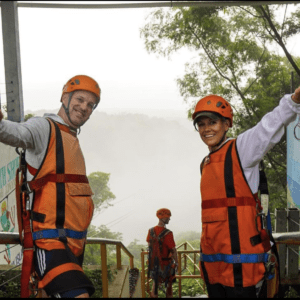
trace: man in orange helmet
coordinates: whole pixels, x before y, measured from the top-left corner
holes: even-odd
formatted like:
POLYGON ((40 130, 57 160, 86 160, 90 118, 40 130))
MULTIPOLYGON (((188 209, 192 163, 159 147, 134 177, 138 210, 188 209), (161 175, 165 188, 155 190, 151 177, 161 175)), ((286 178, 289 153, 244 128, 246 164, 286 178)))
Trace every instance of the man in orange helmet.
POLYGON ((100 101, 100 89, 98 83, 91 77, 84 75, 73 76, 64 86, 61 98, 62 106, 57 114, 46 114, 42 117, 34 117, 23 123, 17 123, 2 119, 3 115, 0 110, 0 142, 15 147, 22 147, 25 151, 24 159, 26 166, 25 176, 28 193, 28 204, 30 208, 32 234, 34 245, 34 267, 40 279, 38 287, 45 290, 48 296, 73 298, 74 297, 90 297, 94 292, 94 287, 92 283, 83 272, 82 266, 87 230, 92 218, 94 206, 91 198, 93 194, 88 182, 84 159, 77 136, 77 132, 80 128, 89 118, 100 101))
POLYGON ((233 124, 233 114, 230 104, 222 97, 215 95, 209 95, 199 100, 192 116, 194 125, 202 140, 208 147, 209 153, 203 160, 201 164, 201 179, 200 188, 202 204, 202 231, 200 244, 201 248, 201 257, 200 261, 201 273, 206 283, 209 297, 244 298, 265 296, 270 294, 268 289, 273 279, 277 286, 273 291, 272 298, 278 293, 278 270, 273 267, 279 263, 274 259, 277 253, 275 245, 271 242, 272 238, 270 226, 263 227, 261 215, 269 213, 263 209, 258 195, 258 190, 262 195, 262 179, 259 165, 264 156, 283 136, 285 127, 300 115, 300 86, 293 95, 285 95, 275 109, 264 116, 256 126, 242 133, 235 139, 226 136, 228 130, 233 124))
POLYGON ((175 274, 178 263, 177 252, 175 243, 172 231, 166 229, 166 224, 170 222, 171 212, 168 208, 162 208, 157 211, 156 215, 159 219, 158 225, 148 230, 147 240, 149 248, 148 271, 148 278, 149 274, 153 281, 152 290, 150 294, 151 298, 158 298, 158 286, 163 283, 165 284, 166 292, 166 297, 169 298, 173 297, 172 284, 175 280, 175 274))

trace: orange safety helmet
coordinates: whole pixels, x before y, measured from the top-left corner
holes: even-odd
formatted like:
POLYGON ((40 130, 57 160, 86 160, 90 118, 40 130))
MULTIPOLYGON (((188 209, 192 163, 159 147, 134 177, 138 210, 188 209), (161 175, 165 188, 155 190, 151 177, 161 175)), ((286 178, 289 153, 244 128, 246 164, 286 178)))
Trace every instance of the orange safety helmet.
MULTIPOLYGON (((66 93, 70 93, 67 107, 62 103, 62 107, 63 107, 68 118, 71 123, 71 124, 75 125, 72 121, 70 117, 69 110, 71 100, 73 93, 77 90, 83 90, 91 92, 97 97, 97 102, 94 107, 95 110, 100 101, 100 95, 101 91, 99 86, 97 82, 92 78, 88 76, 84 75, 77 75, 73 77, 63 86, 62 96, 66 93)), ((61 102, 62 102, 62 98, 61 97, 61 102)))
POLYGON ((63 89, 62 94, 73 92, 77 90, 82 90, 89 91, 95 94, 97 98, 97 106, 100 100, 100 93, 101 91, 99 86, 97 82, 92 78, 88 76, 84 75, 77 75, 73 77, 64 85, 63 89))
POLYGON ((195 110, 192 116, 192 118, 194 121, 194 125, 196 124, 198 117, 204 116, 208 116, 211 117, 215 114, 218 114, 225 118, 229 119, 230 121, 230 127, 232 127, 233 121, 233 112, 231 107, 229 103, 223 98, 219 96, 215 95, 209 95, 199 100, 195 107, 195 110))
POLYGON ((156 215, 159 219, 168 218, 172 217, 171 216, 171 211, 169 209, 165 208, 160 208, 162 209, 157 210, 156 215))

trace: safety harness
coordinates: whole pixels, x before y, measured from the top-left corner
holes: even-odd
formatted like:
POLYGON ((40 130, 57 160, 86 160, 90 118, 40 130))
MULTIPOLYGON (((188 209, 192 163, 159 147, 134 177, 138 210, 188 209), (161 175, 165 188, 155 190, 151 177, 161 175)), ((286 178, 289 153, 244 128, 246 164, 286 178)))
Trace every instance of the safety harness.
POLYGON ((30 218, 30 203, 29 194, 25 184, 27 180, 26 179, 26 170, 25 151, 22 149, 20 153, 17 147, 16 151, 20 156, 20 162, 19 167, 16 172, 16 200, 18 223, 20 241, 23 248, 23 257, 21 277, 21 298, 28 298, 37 287, 36 282, 36 277, 31 275, 35 273, 34 272, 33 256, 34 252, 34 247, 31 229, 30 218))
POLYGON ((269 193, 267 179, 264 169, 264 164, 262 160, 260 163, 260 173, 259 171, 260 179, 259 189, 260 193, 260 198, 262 203, 263 211, 261 215, 263 227, 260 234, 263 245, 265 244, 267 248, 270 248, 268 252, 269 256, 268 262, 264 264, 266 268, 265 284, 266 288, 261 288, 261 295, 265 298, 271 298, 280 297, 282 290, 280 282, 280 277, 279 256, 276 244, 274 239, 272 235, 272 229, 270 213, 269 208, 269 193))
MULTIPOLYGON (((33 258, 34 252, 34 242, 43 239, 58 239, 63 242, 67 249, 67 238, 79 240, 85 238, 87 234, 87 230, 81 231, 77 231, 66 228, 64 228, 63 223, 56 222, 56 228, 51 228, 37 231, 33 231, 32 224, 35 221, 42 222, 46 216, 32 210, 33 204, 30 203, 30 194, 43 188, 47 183, 52 182, 59 186, 69 183, 79 183, 84 184, 88 183, 88 179, 86 175, 74 174, 68 174, 64 173, 64 168, 60 167, 64 161, 61 154, 62 140, 60 130, 66 130, 60 123, 53 122, 57 134, 56 139, 56 153, 59 153, 57 160, 61 163, 56 165, 56 174, 48 174, 39 178, 35 178, 38 171, 26 163, 25 156, 25 150, 16 150, 20 157, 20 162, 19 167, 16 172, 16 200, 18 219, 19 233, 21 244, 23 247, 23 258, 21 278, 21 298, 27 298, 37 291, 37 277, 35 274, 33 258), (35 172, 33 180, 29 182, 27 179, 27 168, 30 173, 35 172)), ((60 209, 63 211, 64 207, 59 201, 60 209)), ((62 197, 65 197, 65 193, 61 192, 62 197)), ((72 135, 72 132, 67 131, 72 135)), ((63 220, 65 220, 63 215, 63 220)))
MULTIPOLYGON (((150 277, 154 280, 155 284, 155 294, 158 295, 158 287, 161 283, 165 283, 165 288, 167 288, 168 283, 173 281, 175 277, 175 266, 174 262, 171 257, 162 257, 163 245, 163 241, 165 236, 171 231, 165 228, 163 230, 160 234, 156 236, 155 232, 154 227, 150 229, 150 239, 149 243, 150 243, 148 251, 148 278, 147 283, 149 283, 149 279, 150 277), (169 261, 169 265, 163 265, 162 261, 169 261)), ((150 293, 149 286, 147 284, 148 293, 150 293)))
MULTIPOLYGON (((204 276, 207 276, 203 262, 223 262, 232 264, 251 263, 259 263, 263 262, 265 266, 265 271, 264 282, 260 291, 260 296, 270 298, 278 297, 280 290, 280 280, 279 257, 275 241, 272 235, 272 230, 270 214, 268 205, 269 199, 269 194, 266 173, 265 175, 263 162, 261 160, 259 172, 260 179, 259 188, 260 199, 258 198, 258 194, 253 195, 256 201, 245 199, 220 199, 211 201, 202 205, 202 209, 222 207, 250 205, 256 205, 256 209, 257 213, 255 219, 255 223, 258 234, 250 238, 250 242, 253 247, 261 243, 265 253, 251 254, 225 254, 221 253, 208 255, 206 254, 200 253, 200 259, 202 267, 204 270, 204 276), (261 225, 261 230, 259 227, 259 222, 261 225)), ((201 173, 204 166, 209 160, 205 157, 200 166, 201 173)))

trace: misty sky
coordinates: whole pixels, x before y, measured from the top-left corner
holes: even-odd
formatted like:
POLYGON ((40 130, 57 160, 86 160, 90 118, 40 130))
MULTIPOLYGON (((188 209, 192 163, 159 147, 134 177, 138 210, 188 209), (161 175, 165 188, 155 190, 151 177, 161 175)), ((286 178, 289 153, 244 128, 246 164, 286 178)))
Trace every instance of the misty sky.
MULTIPOLYGON (((190 123, 186 118, 188 106, 180 95, 175 79, 184 75, 184 64, 198 55, 183 48, 169 59, 147 53, 139 31, 146 23, 145 18, 152 9, 93 9, 95 10, 24 8, 19 8, 20 41, 24 106, 25 111, 48 110, 58 111, 62 87, 68 79, 77 74, 85 74, 93 77, 98 81, 102 90, 101 101, 95 112, 83 128, 79 138, 86 160, 88 174, 95 171, 111 173, 110 188, 117 197, 114 205, 94 219, 93 225, 107 224, 112 231, 122 231, 126 245, 135 238, 144 243, 148 228, 158 223, 154 213, 159 207, 168 206, 173 214, 169 227, 174 230, 175 238, 177 232, 188 230, 200 231, 200 222, 199 165, 207 150, 190 123)), ((5 94, 3 52, 0 48, 0 92, 5 94)), ((300 39, 295 39, 288 44, 288 51, 297 56, 300 43, 300 39)), ((2 94, 2 104, 7 99, 2 94)), ((281 50, 277 48, 278 53, 282 54, 281 50)), ((292 9, 292 4, 287 11, 292 9)))

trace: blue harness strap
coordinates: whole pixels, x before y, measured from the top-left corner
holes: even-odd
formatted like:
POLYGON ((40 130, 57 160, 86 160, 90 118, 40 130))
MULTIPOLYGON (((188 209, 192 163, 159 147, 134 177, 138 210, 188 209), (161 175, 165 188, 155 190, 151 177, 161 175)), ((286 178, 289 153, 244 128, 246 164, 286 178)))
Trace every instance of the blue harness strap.
POLYGON ((236 263, 253 263, 268 262, 269 253, 255 254, 216 254, 208 255, 200 253, 200 261, 207 262, 218 262, 223 261, 223 262, 235 264, 236 263))
POLYGON ((51 239, 56 238, 67 237, 75 239, 82 239, 86 237, 87 233, 87 231, 80 232, 68 229, 46 229, 48 230, 43 230, 35 232, 32 233, 33 239, 33 240, 44 239, 51 239))

